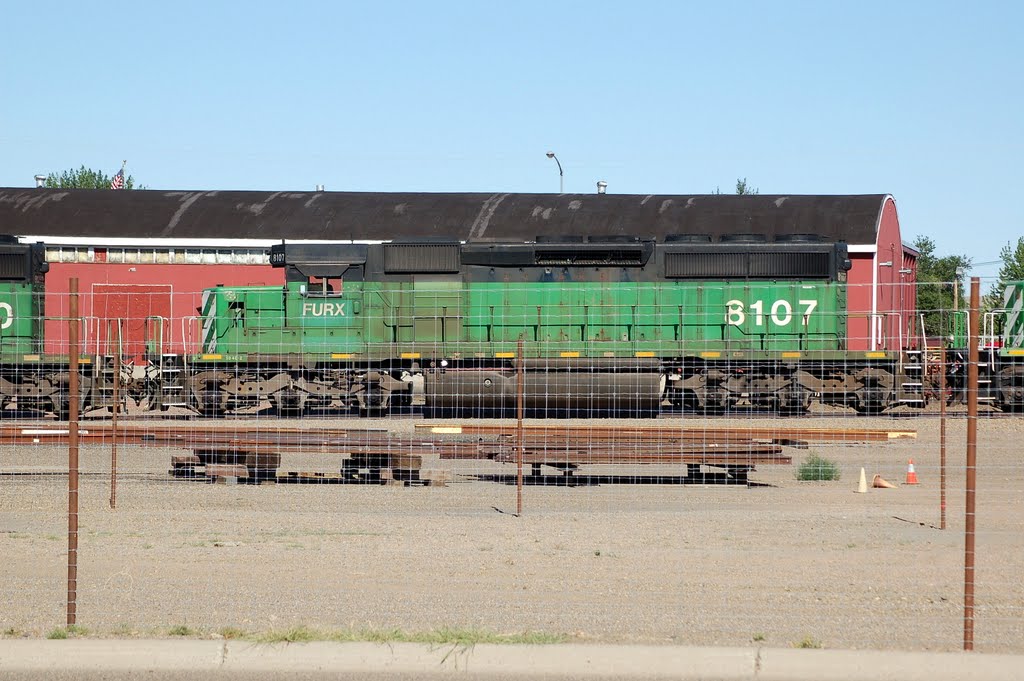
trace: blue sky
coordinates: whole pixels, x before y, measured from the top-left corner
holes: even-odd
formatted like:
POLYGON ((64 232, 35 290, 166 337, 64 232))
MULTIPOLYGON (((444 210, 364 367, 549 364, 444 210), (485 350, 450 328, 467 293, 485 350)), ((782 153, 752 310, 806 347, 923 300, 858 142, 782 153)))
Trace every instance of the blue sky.
MULTIPOLYGON (((33 175, 85 164, 112 174, 126 158, 129 173, 151 188, 310 190, 319 182, 335 191, 558 191, 557 168, 544 152, 554 149, 564 165, 566 192, 592 192, 601 178, 613 193, 701 193, 731 190, 737 177, 746 177, 763 193, 893 193, 906 239, 929 233, 944 253, 966 253, 979 262, 997 259, 1001 245, 1024 234, 1021 122, 1024 118, 1024 3, 826 2, 377 2, 5 3, 0 58, 0 186, 31 186, 33 175)), ((993 276, 999 267, 987 265, 974 274, 993 276)))

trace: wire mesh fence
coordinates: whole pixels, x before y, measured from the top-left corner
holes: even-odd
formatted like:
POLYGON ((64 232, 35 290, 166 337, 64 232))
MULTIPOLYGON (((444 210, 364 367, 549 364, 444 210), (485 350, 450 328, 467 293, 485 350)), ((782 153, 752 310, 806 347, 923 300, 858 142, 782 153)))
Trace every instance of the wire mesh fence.
POLYGON ((73 321, 71 298, 13 302, 3 334, 0 444, 0 630, 6 635, 48 635, 67 623, 70 357, 79 356, 79 517, 75 624, 101 635, 238 635, 411 636, 451 628, 538 640, 554 639, 948 650, 960 648, 963 640, 967 406, 971 393, 979 399, 974 637, 979 650, 1013 652, 1024 650, 1022 467, 1018 464, 1020 353, 1013 295, 970 322, 967 306, 920 311, 905 284, 883 292, 883 313, 850 312, 870 291, 804 282, 681 285, 674 291, 624 284, 479 287, 430 280, 388 289, 315 276, 280 287, 223 287, 188 293, 86 291, 79 295, 81 321, 73 321), (977 383, 968 383, 971 343, 979 349, 977 383))

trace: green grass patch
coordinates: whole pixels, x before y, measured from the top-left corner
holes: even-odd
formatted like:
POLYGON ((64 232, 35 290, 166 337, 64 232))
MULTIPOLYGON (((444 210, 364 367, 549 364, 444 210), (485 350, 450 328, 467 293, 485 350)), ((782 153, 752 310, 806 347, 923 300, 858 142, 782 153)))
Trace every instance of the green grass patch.
POLYGON ((561 643, 568 639, 565 635, 540 632, 530 632, 503 634, 480 629, 444 628, 426 631, 410 632, 399 629, 356 629, 324 631, 298 626, 287 630, 271 631, 252 635, 245 638, 258 643, 296 643, 316 641, 350 642, 405 643, 418 643, 435 645, 450 644, 466 646, 480 644, 524 644, 541 645, 561 643))
POLYGON ((325 640, 331 640, 323 633, 309 628, 302 625, 285 630, 273 630, 253 635, 250 639, 258 643, 290 643, 307 642, 325 640))
POLYGON ((47 634, 47 639, 56 640, 65 640, 69 638, 88 635, 89 631, 86 627, 75 625, 71 625, 66 627, 59 627, 52 630, 47 634))
POLYGON ((841 472, 837 463, 831 460, 812 454, 801 464, 800 464, 796 473, 797 480, 802 481, 836 481, 840 479, 841 472))
POLYGON ((177 625, 172 627, 168 630, 168 634, 172 636, 187 637, 198 635, 201 632, 186 625, 177 625))
POLYGON ((800 649, 822 649, 822 642, 809 636, 794 644, 794 647, 800 649))
POLYGON ((217 631, 218 633, 223 639, 230 640, 242 639, 246 637, 247 633, 242 629, 235 627, 224 627, 217 631))

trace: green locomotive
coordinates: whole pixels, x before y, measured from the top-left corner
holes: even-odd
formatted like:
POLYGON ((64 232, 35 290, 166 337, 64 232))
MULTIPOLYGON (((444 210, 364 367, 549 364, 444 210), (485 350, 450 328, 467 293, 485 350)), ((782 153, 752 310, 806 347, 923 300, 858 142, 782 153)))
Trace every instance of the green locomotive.
POLYGON ((515 406, 518 346, 522 341, 525 407, 535 414, 655 415, 663 401, 707 411, 723 410, 742 399, 788 412, 803 412, 814 398, 872 413, 901 403, 923 406, 920 373, 896 352, 847 352, 845 272, 850 268, 845 245, 799 236, 772 243, 630 240, 578 240, 553 236, 530 243, 462 243, 455 241, 366 244, 282 244, 271 249, 271 265, 287 268, 285 287, 218 287, 206 290, 194 328, 202 351, 179 358, 153 351, 152 405, 187 405, 213 416, 270 401, 282 414, 329 407, 358 408, 364 415, 411 403, 420 390, 427 413, 488 414, 515 406))

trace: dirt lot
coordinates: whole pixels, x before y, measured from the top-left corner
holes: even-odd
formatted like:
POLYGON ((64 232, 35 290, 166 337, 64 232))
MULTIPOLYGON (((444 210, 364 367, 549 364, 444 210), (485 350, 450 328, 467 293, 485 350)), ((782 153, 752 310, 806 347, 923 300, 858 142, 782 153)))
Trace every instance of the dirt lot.
MULTIPOLYGON (((526 487, 524 517, 515 517, 515 486, 471 479, 472 474, 514 471, 514 467, 470 461, 425 463, 454 472, 457 481, 443 488, 316 485, 211 485, 168 478, 169 450, 122 448, 118 509, 107 508, 109 449, 83 448, 78 621, 97 634, 161 634, 177 624, 210 631, 229 626, 254 631, 291 627, 432 629, 446 626, 483 628, 500 632, 545 631, 585 640, 733 645, 760 641, 782 647, 808 639, 827 647, 957 650, 962 630, 965 419, 949 420, 949 530, 939 531, 938 418, 905 419, 687 420, 687 424, 917 429, 921 436, 884 445, 823 446, 789 451, 796 463, 814 451, 839 462, 843 477, 836 483, 796 482, 794 466, 763 467, 750 476, 764 486, 609 484, 574 487, 526 487), (898 484, 905 479, 907 459, 913 457, 921 485, 854 495, 861 466, 898 484)), ((40 635, 63 623, 66 564, 66 450, 50 447, 2 447, 0 451, 0 630, 40 635)), ((982 421, 979 471, 977 649, 1024 653, 1024 469, 1019 456, 1024 418, 982 421)), ((285 455, 281 470, 337 470, 341 463, 324 456, 285 455)), ((359 422, 410 432, 414 420, 359 422)), ((306 421, 311 428, 342 425, 340 421, 306 421)), ((623 473, 682 473, 672 469, 641 469, 623 473)))

